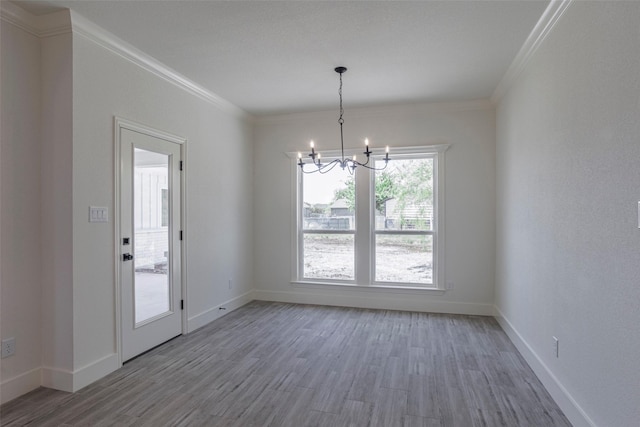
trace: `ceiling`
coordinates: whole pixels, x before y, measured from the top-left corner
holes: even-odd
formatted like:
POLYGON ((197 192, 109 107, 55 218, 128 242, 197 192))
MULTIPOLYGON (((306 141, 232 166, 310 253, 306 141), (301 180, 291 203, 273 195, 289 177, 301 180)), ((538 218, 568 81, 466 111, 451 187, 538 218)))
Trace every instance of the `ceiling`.
POLYGON ((338 76, 332 69, 342 64, 349 69, 344 75, 345 107, 430 102, 450 102, 489 98, 548 4, 544 1, 201 1, 192 0, 151 1, 52 0, 48 1, 14 1, 23 8, 39 16, 65 7, 73 10, 221 97, 254 115, 259 115, 328 109, 337 107, 338 76))

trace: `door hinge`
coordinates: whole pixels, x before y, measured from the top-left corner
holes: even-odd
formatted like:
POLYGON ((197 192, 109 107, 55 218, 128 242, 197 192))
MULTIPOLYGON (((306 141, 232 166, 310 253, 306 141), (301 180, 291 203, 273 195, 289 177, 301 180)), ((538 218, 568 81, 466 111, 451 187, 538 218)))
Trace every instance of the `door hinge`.
POLYGON ((182 171, 183 171, 183 161, 180 161, 179 164, 179 170, 182 171))
POLYGON ((184 300, 181 300, 180 306, 181 310, 184 310, 184 300))
POLYGON ((179 240, 181 240, 182 242, 183 238, 183 232, 184 231, 180 230, 179 235, 179 240))

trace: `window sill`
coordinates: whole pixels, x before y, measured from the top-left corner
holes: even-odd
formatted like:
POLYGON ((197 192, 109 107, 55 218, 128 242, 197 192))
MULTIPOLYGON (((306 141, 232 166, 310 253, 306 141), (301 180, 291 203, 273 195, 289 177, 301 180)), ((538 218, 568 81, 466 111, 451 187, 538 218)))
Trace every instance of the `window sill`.
POLYGON ((378 284, 368 285, 360 285, 353 283, 328 282, 307 280, 303 280, 301 281, 291 281, 292 286, 296 288, 307 288, 309 289, 327 287, 340 288, 347 290, 353 290, 358 289, 372 291, 385 292, 394 293, 392 292, 409 293, 430 293, 436 295, 444 295, 447 290, 433 287, 404 285, 382 285, 378 284))

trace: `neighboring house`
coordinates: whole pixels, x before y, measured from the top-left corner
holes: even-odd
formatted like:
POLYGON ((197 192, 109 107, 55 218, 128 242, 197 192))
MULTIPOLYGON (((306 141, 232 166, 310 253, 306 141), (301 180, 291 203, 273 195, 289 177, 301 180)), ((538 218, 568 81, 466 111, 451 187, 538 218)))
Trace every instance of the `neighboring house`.
POLYGON ((354 216, 354 210, 349 207, 347 200, 343 199, 338 199, 334 203, 330 205, 330 213, 332 217, 341 216, 354 216))
POLYGON ((426 203, 413 204, 409 204, 402 208, 398 205, 398 199, 391 199, 385 202, 385 209, 386 213, 385 224, 385 228, 402 229, 413 229, 419 227, 423 228, 421 224, 423 220, 426 224, 426 229, 430 229, 433 221, 433 206, 426 203))
POLYGON ((168 244, 168 185, 166 168, 152 166, 148 167, 141 167, 136 167, 134 185, 140 197, 135 199, 134 213, 135 235, 134 243, 136 266, 136 270, 162 270, 166 268, 168 244))

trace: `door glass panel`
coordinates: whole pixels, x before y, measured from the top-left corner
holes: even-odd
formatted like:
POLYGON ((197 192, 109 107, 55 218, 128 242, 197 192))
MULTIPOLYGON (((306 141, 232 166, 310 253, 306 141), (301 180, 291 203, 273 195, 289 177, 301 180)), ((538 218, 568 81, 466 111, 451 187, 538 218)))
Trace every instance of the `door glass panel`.
POLYGON ((135 324, 139 323, 170 311, 169 235, 170 213, 168 208, 169 192, 169 155, 134 148, 134 222, 134 252, 135 274, 133 287, 135 296, 135 324))

